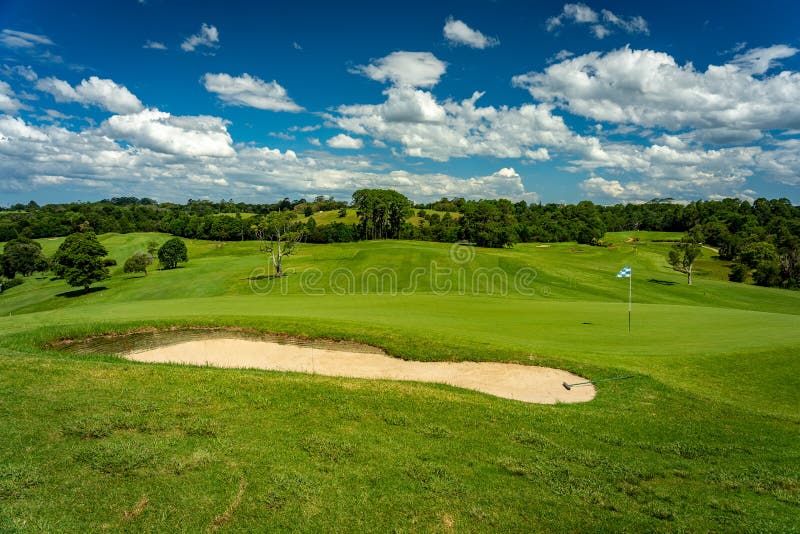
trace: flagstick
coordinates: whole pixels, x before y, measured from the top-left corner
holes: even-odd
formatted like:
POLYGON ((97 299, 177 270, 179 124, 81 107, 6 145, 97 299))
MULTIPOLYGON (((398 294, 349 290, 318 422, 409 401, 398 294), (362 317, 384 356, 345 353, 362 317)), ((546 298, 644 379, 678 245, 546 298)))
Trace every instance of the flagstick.
POLYGON ((632 273, 631 271, 629 278, 629 295, 628 318, 628 330, 630 333, 631 329, 631 319, 632 297, 632 273))

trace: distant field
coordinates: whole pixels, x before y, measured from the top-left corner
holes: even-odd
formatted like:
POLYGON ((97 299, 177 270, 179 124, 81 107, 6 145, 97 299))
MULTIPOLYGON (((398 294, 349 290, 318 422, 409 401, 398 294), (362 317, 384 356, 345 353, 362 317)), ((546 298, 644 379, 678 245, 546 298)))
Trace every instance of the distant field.
MULTIPOLYGON (((326 225, 334 222, 338 222, 346 224, 357 224, 359 220, 356 209, 347 209, 347 213, 346 217, 339 218, 339 210, 320 211, 312 215, 318 225, 326 225)), ((422 219, 417 215, 420 210, 414 209, 412 216, 406 219, 409 223, 417 226, 421 223, 422 219)), ((421 210, 431 214, 437 214, 442 217, 446 212, 431 210, 421 210)), ((461 213, 449 213, 455 220, 461 217, 461 213)), ((299 220, 306 223, 310 217, 301 217, 299 220)))
POLYGON ((211 215, 214 216, 220 216, 237 217, 237 215, 241 216, 242 219, 247 219, 252 217, 256 215, 255 213, 245 212, 241 212, 238 214, 234 212, 228 212, 226 213, 216 213, 211 215))
POLYGON ((625 242, 629 240, 634 240, 638 239, 642 242, 662 241, 667 242, 679 242, 684 233, 680 232, 667 232, 645 231, 625 231, 623 232, 608 232, 603 236, 604 241, 611 242, 625 242))
MULTIPOLYGON (((405 241, 383 241, 304 246, 285 263, 290 275, 273 283, 256 243, 186 240, 191 260, 179 269, 132 276, 121 273, 123 260, 151 240, 166 241, 167 234, 107 234, 99 237, 119 264, 97 292, 78 294, 60 280, 35 276, 0 296, 0 497, 0 530, 206 530, 224 515, 228 529, 240 530, 523 531, 788 531, 800 507, 800 293, 726 282, 726 267, 710 250, 703 256, 693 287, 666 263, 667 240, 681 234, 620 232, 605 236, 613 248, 572 244, 520 244, 510 250, 405 241), (586 404, 546 406, 520 403, 440 385, 330 378, 302 374, 138 364, 107 355, 68 355, 42 349, 51 339, 174 325, 242 326, 303 336, 349 339, 379 346, 398 357, 422 360, 505 361, 561 367, 592 379, 633 374, 634 380, 598 383, 598 398, 586 404), (628 280, 613 277, 625 265, 633 266, 633 331, 627 331, 628 280)), ((40 240, 49 255, 62 238, 40 240)))

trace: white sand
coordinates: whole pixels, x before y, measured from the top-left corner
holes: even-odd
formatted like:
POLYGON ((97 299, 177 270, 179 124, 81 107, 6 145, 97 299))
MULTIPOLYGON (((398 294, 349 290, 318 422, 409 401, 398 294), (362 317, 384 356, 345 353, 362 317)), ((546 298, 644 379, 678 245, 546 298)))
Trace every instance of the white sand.
POLYGON ((552 404, 590 401, 595 395, 595 388, 591 385, 574 388, 569 392, 562 386, 562 382, 574 383, 586 380, 569 372, 551 368, 503 363, 479 362, 424 362, 406 361, 380 353, 351 352, 272 342, 237 339, 211 339, 180 343, 124 355, 129 359, 142 362, 191 364, 230 368, 245 368, 312 373, 328 376, 427 382, 440 383, 474 390, 500 397, 535 403, 552 404))

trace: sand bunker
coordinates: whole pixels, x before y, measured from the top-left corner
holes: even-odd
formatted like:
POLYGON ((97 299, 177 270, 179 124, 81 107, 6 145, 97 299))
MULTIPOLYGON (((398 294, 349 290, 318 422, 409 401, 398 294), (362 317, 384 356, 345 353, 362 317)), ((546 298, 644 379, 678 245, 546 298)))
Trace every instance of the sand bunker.
POLYGON ((418 362, 401 360, 377 351, 373 353, 353 352, 271 342, 239 339, 210 339, 186 342, 125 354, 126 358, 141 362, 190 364, 230 368, 249 368, 310 373, 328 376, 441 383, 474 390, 500 397, 535 403, 553 404, 590 401, 595 395, 595 388, 591 385, 566 391, 561 382, 575 383, 586 380, 566 371, 550 368, 503 363, 481 362, 418 362))

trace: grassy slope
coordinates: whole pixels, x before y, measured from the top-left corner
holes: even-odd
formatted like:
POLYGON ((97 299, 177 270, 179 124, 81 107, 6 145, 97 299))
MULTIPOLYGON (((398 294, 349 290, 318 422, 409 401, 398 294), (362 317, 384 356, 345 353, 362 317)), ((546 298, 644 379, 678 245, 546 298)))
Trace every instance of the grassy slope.
MULTIPOLYGON (((188 242, 191 260, 184 268, 132 277, 115 270, 102 291, 76 297, 56 296, 70 290, 62 281, 30 280, 0 296, 0 422, 9 434, 0 450, 0 527, 56 530, 85 523, 123 528, 205 528, 232 505, 243 480, 247 483, 229 521, 236 528, 367 529, 446 530, 450 522, 458 529, 548 530, 609 528, 639 530, 784 530, 800 504, 798 385, 800 334, 800 294, 721 282, 712 257, 692 288, 663 259, 668 246, 642 231, 636 249, 614 236, 615 248, 521 245, 512 250, 475 250, 475 258, 464 264, 452 261, 448 244, 381 242, 305 247, 288 262, 295 271, 285 287, 254 296, 247 281, 262 262, 252 243, 188 242), (348 337, 378 344, 409 358, 534 361, 573 369, 593 378, 635 371, 635 381, 601 384, 596 402, 578 406, 531 406, 440 386, 333 379, 288 374, 136 365, 101 356, 76 359, 39 350, 40 343, 52 337, 126 328, 137 323, 244 324, 300 334, 348 337), (490 294, 471 278, 479 267, 513 273, 522 267, 535 269, 534 296, 490 294), (407 286, 415 267, 453 270, 438 286, 449 280, 455 290, 438 296, 429 275, 421 278, 413 295, 395 294, 364 278, 370 269, 394 268, 400 289, 407 286), (634 331, 626 332, 627 282, 612 277, 626 263, 634 266, 634 331), (353 270, 356 294, 333 295, 328 280, 341 267, 353 270), (319 269, 324 296, 307 295, 301 290, 306 268, 319 269), (149 501, 140 516, 124 519, 144 494, 149 501)), ((153 234, 102 235, 103 242, 120 264, 153 234)), ((43 240, 48 253, 60 240, 43 240)))

